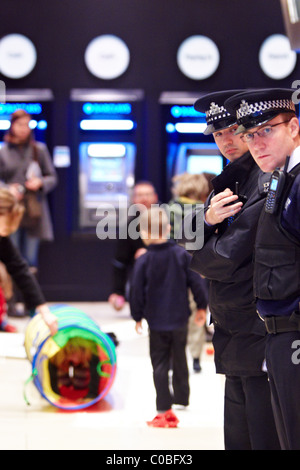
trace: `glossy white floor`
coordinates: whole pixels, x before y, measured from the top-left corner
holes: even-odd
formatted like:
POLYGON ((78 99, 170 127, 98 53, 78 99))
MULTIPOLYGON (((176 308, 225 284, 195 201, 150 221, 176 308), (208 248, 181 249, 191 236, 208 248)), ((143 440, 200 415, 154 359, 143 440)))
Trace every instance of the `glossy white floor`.
POLYGON ((202 359, 202 373, 194 374, 189 356, 191 394, 190 405, 187 410, 174 410, 180 421, 178 429, 165 429, 149 428, 145 422, 155 417, 155 392, 152 380, 152 372, 148 352, 148 340, 146 332, 143 336, 138 336, 134 329, 134 322, 130 319, 128 308, 120 313, 115 313, 107 303, 78 303, 73 304, 92 317, 101 327, 104 332, 114 331, 120 342, 117 350, 117 375, 109 394, 96 406, 80 412, 63 412, 50 405, 39 394, 32 384, 27 391, 32 405, 26 405, 23 396, 24 384, 31 372, 31 365, 25 357, 24 344, 24 332, 29 319, 9 319, 19 330, 18 334, 0 334, 0 450, 44 450, 48 449, 85 450, 223 450, 223 377, 216 375, 212 355, 207 354, 206 347, 202 359))

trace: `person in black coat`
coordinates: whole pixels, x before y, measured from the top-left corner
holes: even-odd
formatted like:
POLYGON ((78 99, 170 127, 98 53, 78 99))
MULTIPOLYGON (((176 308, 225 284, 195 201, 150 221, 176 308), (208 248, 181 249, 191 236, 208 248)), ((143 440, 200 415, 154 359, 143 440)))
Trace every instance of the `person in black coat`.
POLYGON ((18 227, 23 215, 24 209, 17 201, 15 197, 7 187, 0 187, 0 260, 5 266, 8 272, 24 296, 25 303, 28 309, 40 313, 45 322, 49 328, 52 335, 56 333, 58 328, 57 319, 50 311, 47 305, 43 294, 34 276, 31 272, 27 263, 20 254, 18 250, 12 242, 9 237, 18 227))
POLYGON ((189 269, 191 258, 189 254, 172 240, 169 240, 170 226, 167 214, 162 208, 154 207, 143 213, 140 219, 141 236, 147 245, 147 252, 136 261, 131 282, 130 297, 131 314, 136 323, 136 332, 140 331, 142 318, 147 321, 149 328, 150 354, 153 370, 153 377, 157 395, 156 402, 157 409, 160 414, 167 412, 171 409, 173 403, 185 406, 189 405, 189 388, 188 369, 186 357, 186 349, 188 322, 191 313, 189 303, 188 288, 192 291, 197 306, 205 315, 207 304, 207 297, 204 282, 200 276, 189 269), (173 395, 169 388, 168 373, 171 366, 173 370, 173 395), (157 232, 151 230, 156 223, 157 232))
POLYGON ((263 206, 270 175, 264 175, 255 163, 245 143, 235 134, 237 126, 236 117, 229 114, 224 106, 225 99, 235 93, 230 91, 213 93, 200 98, 195 104, 195 110, 206 112, 207 128, 204 134, 212 134, 220 151, 230 162, 212 182, 214 190, 205 205, 204 246, 198 251, 194 252, 191 267, 209 280, 209 307, 214 328, 213 342, 215 354, 216 372, 226 376, 225 385, 224 433, 226 450, 267 450, 280 449, 272 411, 270 389, 266 372, 264 367, 266 336, 264 325, 256 313, 253 291, 253 265, 252 260, 255 237, 259 215, 263 206))

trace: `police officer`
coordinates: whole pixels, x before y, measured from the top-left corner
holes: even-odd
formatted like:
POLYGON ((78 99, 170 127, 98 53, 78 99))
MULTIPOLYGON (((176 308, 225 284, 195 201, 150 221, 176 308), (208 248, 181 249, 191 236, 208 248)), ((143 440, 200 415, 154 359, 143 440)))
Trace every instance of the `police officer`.
POLYGON ((267 450, 280 448, 273 415, 267 374, 264 369, 266 331, 263 323, 256 313, 253 294, 253 274, 252 255, 258 218, 263 206, 265 195, 265 175, 261 172, 248 151, 247 145, 235 133, 237 129, 236 118, 229 114, 224 106, 224 100, 236 92, 226 91, 209 94, 202 97, 195 104, 195 109, 206 113, 207 129, 203 132, 207 135, 212 134, 220 151, 230 161, 222 173, 212 180, 214 191, 209 198, 205 210, 204 247, 193 254, 192 268, 210 281, 209 296, 209 305, 214 326, 213 342, 215 353, 216 372, 226 376, 225 387, 224 431, 225 450, 267 450))
POLYGON ((300 314, 299 310, 300 296, 300 147, 299 124, 295 111, 295 105, 292 98, 297 96, 296 90, 270 89, 264 89, 241 93, 225 102, 231 111, 236 113, 239 125, 238 132, 247 144, 254 159, 264 172, 277 169, 271 179, 269 193, 259 221, 255 246, 254 294, 257 299, 257 309, 260 316, 264 318, 268 336, 266 350, 267 367, 270 381, 275 418, 282 450, 300 450, 300 402, 299 398, 300 382, 300 314))

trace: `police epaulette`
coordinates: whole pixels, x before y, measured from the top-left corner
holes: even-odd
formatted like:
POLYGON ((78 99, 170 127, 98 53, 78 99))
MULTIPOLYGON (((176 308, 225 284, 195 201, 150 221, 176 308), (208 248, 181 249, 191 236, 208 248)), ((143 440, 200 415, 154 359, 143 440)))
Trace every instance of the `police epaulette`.
POLYGON ((271 176, 271 173, 262 173, 259 175, 258 182, 258 186, 259 194, 262 195, 267 195, 267 193, 269 189, 270 180, 271 176))

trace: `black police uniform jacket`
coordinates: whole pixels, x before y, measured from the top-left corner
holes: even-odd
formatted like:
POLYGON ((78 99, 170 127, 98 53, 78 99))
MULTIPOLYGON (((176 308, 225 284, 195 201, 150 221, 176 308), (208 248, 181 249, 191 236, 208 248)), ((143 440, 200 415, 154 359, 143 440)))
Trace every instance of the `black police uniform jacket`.
MULTIPOLYGON (((281 222, 283 210, 297 175, 300 175, 300 163, 287 174, 278 209, 275 213, 267 213, 264 209, 260 216, 255 246, 254 290, 254 295, 259 299, 270 301, 277 301, 286 300, 286 304, 293 303, 293 299, 300 297, 300 242, 298 238, 284 229, 281 222)), ((281 315, 285 314, 284 308, 282 309, 281 315)), ((297 213, 294 217, 298 217, 297 213)))
POLYGON ((258 220, 263 206, 270 176, 261 172, 248 151, 237 160, 227 165, 221 174, 213 180, 214 191, 207 202, 207 206, 212 196, 229 187, 233 192, 237 181, 239 185, 239 192, 244 198, 244 204, 241 210, 232 220, 228 219, 218 226, 210 227, 206 225, 204 233, 205 239, 203 248, 193 254, 191 268, 199 273, 210 281, 209 297, 209 306, 214 326, 214 334, 213 341, 215 352, 216 373, 231 375, 260 375, 264 373, 262 369, 265 355, 266 330, 263 321, 257 316, 253 292, 253 251, 258 220))

